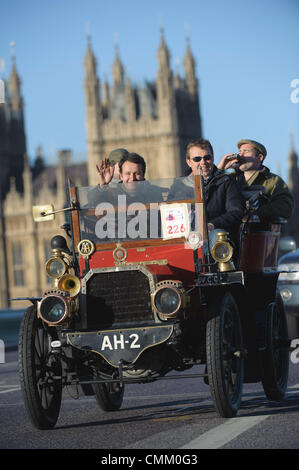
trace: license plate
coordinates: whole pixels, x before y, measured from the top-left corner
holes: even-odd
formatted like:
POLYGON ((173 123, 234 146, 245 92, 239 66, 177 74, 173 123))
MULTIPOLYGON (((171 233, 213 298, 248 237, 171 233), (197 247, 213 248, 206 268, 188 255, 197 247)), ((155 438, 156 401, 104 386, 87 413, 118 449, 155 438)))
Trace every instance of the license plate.
POLYGON ((80 349, 93 351, 101 355, 107 362, 118 368, 120 362, 127 364, 134 363, 141 354, 146 350, 168 340, 173 332, 173 325, 169 325, 162 325, 150 327, 134 328, 86 332, 75 332, 67 334, 68 341, 71 345, 80 349))
POLYGON ((203 274, 199 275, 197 280, 196 285, 205 287, 219 285, 235 283, 244 284, 244 279, 243 272, 239 271, 234 272, 223 272, 203 274))
POLYGON ((140 335, 139 333, 121 332, 119 333, 113 333, 101 335, 100 338, 101 343, 100 348, 101 351, 109 350, 113 351, 114 350, 122 350, 126 348, 133 349, 141 349, 140 335))
POLYGON ((214 273, 210 274, 203 274, 199 275, 198 280, 198 284, 203 285, 213 285, 220 284, 226 282, 227 282, 227 278, 226 273, 214 273))

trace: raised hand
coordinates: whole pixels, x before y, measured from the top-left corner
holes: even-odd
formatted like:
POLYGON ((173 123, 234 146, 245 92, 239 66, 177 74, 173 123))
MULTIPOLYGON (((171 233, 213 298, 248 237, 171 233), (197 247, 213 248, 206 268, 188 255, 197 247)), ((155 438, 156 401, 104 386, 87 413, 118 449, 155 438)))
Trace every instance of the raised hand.
POLYGON ((222 158, 217 166, 217 168, 221 170, 225 170, 231 167, 234 163, 238 162, 238 160, 237 158, 229 159, 228 157, 235 155, 234 153, 230 153, 228 154, 227 154, 223 157, 222 158))
POLYGON ((114 165, 112 165, 108 158, 103 158, 105 159, 101 160, 99 165, 96 165, 97 170, 99 177, 99 184, 101 187, 105 185, 110 183, 113 177, 114 173, 114 165))

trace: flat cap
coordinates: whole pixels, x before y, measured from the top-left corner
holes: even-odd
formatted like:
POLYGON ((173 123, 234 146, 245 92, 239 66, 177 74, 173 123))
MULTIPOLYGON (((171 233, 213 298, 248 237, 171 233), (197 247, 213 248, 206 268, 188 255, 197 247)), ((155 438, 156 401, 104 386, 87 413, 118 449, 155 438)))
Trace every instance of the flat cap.
POLYGON ((267 153, 265 146, 258 142, 250 139, 241 139, 237 144, 238 148, 239 148, 244 144, 250 144, 255 148, 262 154, 266 157, 267 153))
POLYGON ((129 154, 128 150, 127 150, 123 148, 119 148, 110 152, 109 157, 108 157, 111 162, 117 163, 124 157, 128 156, 129 154))

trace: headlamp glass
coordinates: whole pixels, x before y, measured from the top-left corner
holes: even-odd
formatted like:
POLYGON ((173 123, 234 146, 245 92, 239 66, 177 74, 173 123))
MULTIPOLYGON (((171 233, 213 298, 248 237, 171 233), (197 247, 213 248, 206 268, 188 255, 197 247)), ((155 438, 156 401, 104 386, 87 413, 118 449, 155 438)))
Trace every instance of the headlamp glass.
POLYGON ((161 289, 156 293, 154 302, 157 310, 159 312, 166 315, 169 315, 175 312, 180 306, 181 300, 179 293, 175 289, 168 287, 166 287, 161 289))
POLYGON ((218 242, 220 243, 216 243, 212 250, 212 255, 216 262, 225 262, 230 260, 232 256, 232 250, 231 246, 227 243, 223 242, 218 242))
POLYGON ((65 301, 62 297, 54 295, 48 295, 42 299, 39 307, 40 315, 45 322, 51 324, 57 324, 64 320, 67 313, 67 305, 65 301))
POLYGON ((52 258, 48 261, 46 266, 46 270, 49 276, 53 278, 59 278, 63 276, 66 270, 66 265, 62 259, 57 257, 58 258, 52 258))

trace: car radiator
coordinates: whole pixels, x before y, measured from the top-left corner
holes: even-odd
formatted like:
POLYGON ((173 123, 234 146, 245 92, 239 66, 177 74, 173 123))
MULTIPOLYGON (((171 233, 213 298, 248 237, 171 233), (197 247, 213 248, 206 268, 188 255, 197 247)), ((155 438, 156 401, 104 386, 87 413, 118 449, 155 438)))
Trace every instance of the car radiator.
POLYGON ((93 329, 115 327, 125 324, 129 326, 155 322, 154 315, 151 306, 149 281, 147 276, 139 270, 133 270, 129 271, 103 272, 93 274, 88 281, 86 286, 87 304, 87 325, 88 329, 93 329))

